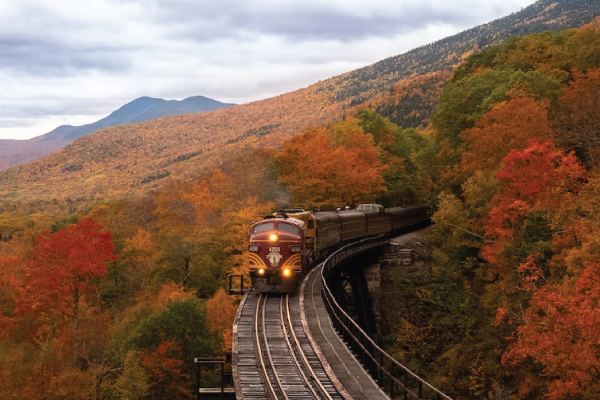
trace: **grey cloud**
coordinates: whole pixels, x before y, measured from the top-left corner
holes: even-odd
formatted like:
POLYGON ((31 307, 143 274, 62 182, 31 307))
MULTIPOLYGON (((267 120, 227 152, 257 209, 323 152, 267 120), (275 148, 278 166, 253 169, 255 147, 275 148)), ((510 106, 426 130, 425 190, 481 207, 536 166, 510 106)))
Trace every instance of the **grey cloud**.
MULTIPOLYGON (((162 29, 165 38, 190 40, 194 42, 208 43, 223 39, 234 39, 238 41, 254 41, 258 35, 282 37, 294 42, 327 40, 349 42, 375 36, 384 37, 407 32, 435 23, 471 25, 478 19, 473 13, 465 13, 460 6, 449 11, 440 10, 428 3, 410 4, 387 14, 381 10, 377 13, 360 15, 350 12, 351 4, 346 7, 321 6, 302 2, 267 4, 242 0, 197 1, 167 0, 139 1, 143 11, 136 17, 150 29, 162 29)), ((102 20, 97 27, 98 31, 88 31, 91 27, 78 20, 68 19, 47 7, 34 7, 30 4, 24 6, 16 17, 17 21, 6 21, 5 27, 0 27, 0 67, 38 76, 71 76, 78 71, 104 71, 108 73, 123 73, 132 69, 133 59, 159 45, 150 39, 146 43, 133 45, 124 38, 120 41, 108 32, 102 37, 102 20), (80 41, 82 36, 98 35, 87 41, 80 41), (15 27, 26 25, 26 30, 15 27)))
MULTIPOLYGON (((41 118, 49 116, 64 115, 67 110, 69 114, 76 115, 87 115, 85 114, 95 115, 103 113, 108 108, 115 106, 115 100, 106 100, 82 101, 81 99, 56 97, 54 98, 39 98, 32 102, 14 102, 10 104, 2 104, 0 101, 0 119, 3 119, 5 124, 9 123, 8 121, 15 118, 22 118, 23 122, 27 123, 27 119, 32 119, 41 118)), ((12 126, 19 126, 16 122, 12 126)), ((117 102, 116 104, 122 105, 117 102)))
POLYGON ((0 117, 0 127, 3 128, 25 127, 29 127, 34 125, 34 121, 25 119, 21 119, 5 118, 0 117))
POLYGON ((191 3, 160 1, 156 5, 161 11, 155 15, 161 22, 170 24, 175 32, 181 32, 196 40, 203 40, 247 37, 252 34, 260 34, 282 36, 296 41, 309 40, 326 40, 349 41, 375 36, 389 36, 415 30, 434 23, 443 23, 457 25, 469 25, 478 20, 478 16, 471 13, 467 13, 460 7, 442 10, 425 3, 408 5, 395 13, 382 13, 371 15, 359 15, 348 12, 349 8, 341 9, 324 8, 313 5, 302 7, 301 3, 289 4, 284 7, 267 6, 260 7, 253 3, 241 0, 234 0, 204 3, 191 3))
POLYGON ((42 3, 31 3, 24 0, 15 10, 14 14, 4 18, 0 27, 0 69, 5 70, 12 69, 18 73, 49 77, 71 76, 78 71, 100 70, 105 71, 124 71, 131 65, 124 55, 123 43, 113 43, 97 38, 90 38, 91 33, 89 24, 74 18, 68 18, 42 3))
POLYGON ((130 62, 121 49, 105 46, 99 47, 75 48, 68 43, 46 40, 41 37, 37 38, 0 37, 0 64, 3 69, 12 69, 20 73, 25 73, 40 76, 70 76, 76 70, 126 71, 130 66, 130 62))
POLYGON ((418 30, 442 24, 456 28, 470 26, 506 14, 508 5, 495 9, 472 0, 461 0, 442 9, 432 5, 443 0, 412 1, 407 4, 400 0, 383 0, 379 3, 305 0, 100 0, 89 3, 96 8, 86 8, 87 2, 68 0, 19 0, 0 24, 0 86, 0 127, 30 126, 45 118, 60 116, 77 116, 105 114, 142 95, 179 99, 193 95, 206 95, 217 99, 239 102, 245 99, 254 100, 294 89, 394 54, 398 48, 369 50, 369 42, 399 43, 401 33, 415 40, 418 30), (364 6, 365 12, 357 12, 355 6, 364 6))

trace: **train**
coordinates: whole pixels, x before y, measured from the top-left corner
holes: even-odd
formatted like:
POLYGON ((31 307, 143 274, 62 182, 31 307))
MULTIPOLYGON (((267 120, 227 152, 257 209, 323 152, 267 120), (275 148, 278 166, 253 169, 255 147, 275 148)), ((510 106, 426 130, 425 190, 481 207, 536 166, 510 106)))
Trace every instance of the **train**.
POLYGON ((248 232, 249 237, 248 256, 249 273, 254 290, 259 292, 288 293, 294 292, 303 275, 318 261, 323 259, 343 245, 366 238, 388 234, 407 228, 430 222, 429 208, 424 205, 386 208, 378 204, 361 204, 355 209, 338 210, 333 212, 308 212, 297 208, 280 211, 252 224, 248 232))

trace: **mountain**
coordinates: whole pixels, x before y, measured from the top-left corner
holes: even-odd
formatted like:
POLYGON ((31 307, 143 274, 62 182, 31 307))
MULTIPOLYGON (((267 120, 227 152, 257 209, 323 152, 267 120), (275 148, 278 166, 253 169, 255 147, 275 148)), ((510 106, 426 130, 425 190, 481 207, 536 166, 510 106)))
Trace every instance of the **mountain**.
POLYGON ((464 61, 467 55, 504 42, 514 36, 522 36, 545 31, 557 32, 565 29, 579 27, 590 22, 600 14, 600 0, 541 0, 520 11, 486 24, 478 26, 428 45, 417 48, 404 54, 386 59, 367 67, 355 70, 332 79, 335 89, 332 94, 336 100, 341 101, 351 98, 355 104, 360 103, 376 94, 390 89, 394 84, 402 79, 452 69, 464 61))
MULTIPOLYGON (((430 84, 441 86, 451 70, 461 63, 470 53, 504 42, 510 37, 549 30, 558 31, 591 22, 600 12, 600 1, 542 0, 516 13, 412 51, 277 97, 205 113, 167 116, 154 120, 105 128, 76 140, 61 150, 34 162, 0 172, 0 211, 24 212, 31 210, 50 212, 72 212, 85 209, 92 203, 105 199, 139 194, 155 189, 166 177, 193 178, 212 166, 222 163, 245 146, 279 148, 282 142, 310 127, 330 123, 352 113, 357 107, 402 87, 401 95, 414 100, 430 102, 430 95, 422 96, 423 100, 404 92, 421 86, 406 83, 426 74, 441 73, 430 84)), ((422 106, 419 119, 409 121, 412 126, 418 126, 427 120, 432 106, 422 106)), ((400 110, 402 121, 408 110, 400 110)), ((393 103, 385 100, 384 107, 393 103)))
POLYGON ((235 105, 221 102, 201 96, 195 96, 180 101, 172 100, 166 100, 148 97, 141 97, 123 106, 106 117, 100 120, 90 124, 79 126, 63 125, 46 134, 27 140, 0 140, 0 170, 33 161, 62 148, 77 138, 90 134, 102 128, 125 124, 142 122, 168 115, 175 115, 215 110, 235 105))

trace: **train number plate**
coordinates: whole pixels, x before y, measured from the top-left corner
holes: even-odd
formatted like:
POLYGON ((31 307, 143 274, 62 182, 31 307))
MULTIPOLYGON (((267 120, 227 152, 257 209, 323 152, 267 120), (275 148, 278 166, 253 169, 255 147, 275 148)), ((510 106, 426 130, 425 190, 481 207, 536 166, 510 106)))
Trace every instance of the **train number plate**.
POLYGON ((256 279, 257 283, 258 284, 262 284, 266 285, 267 283, 267 279, 265 278, 258 278, 256 279))

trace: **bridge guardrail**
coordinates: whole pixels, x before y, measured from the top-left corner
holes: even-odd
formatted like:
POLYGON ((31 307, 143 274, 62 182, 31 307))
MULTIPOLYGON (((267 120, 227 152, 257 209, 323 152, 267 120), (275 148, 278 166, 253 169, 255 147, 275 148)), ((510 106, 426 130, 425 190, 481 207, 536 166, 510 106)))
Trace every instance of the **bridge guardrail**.
POLYGON ((364 240, 344 246, 326 259, 321 272, 322 294, 325 306, 334 326, 357 355, 365 368, 386 392, 393 398, 396 387, 405 399, 413 398, 420 399, 453 400, 415 374, 379 347, 364 331, 337 303, 326 282, 326 277, 343 262, 347 259, 390 243, 390 237, 379 237, 364 240))

